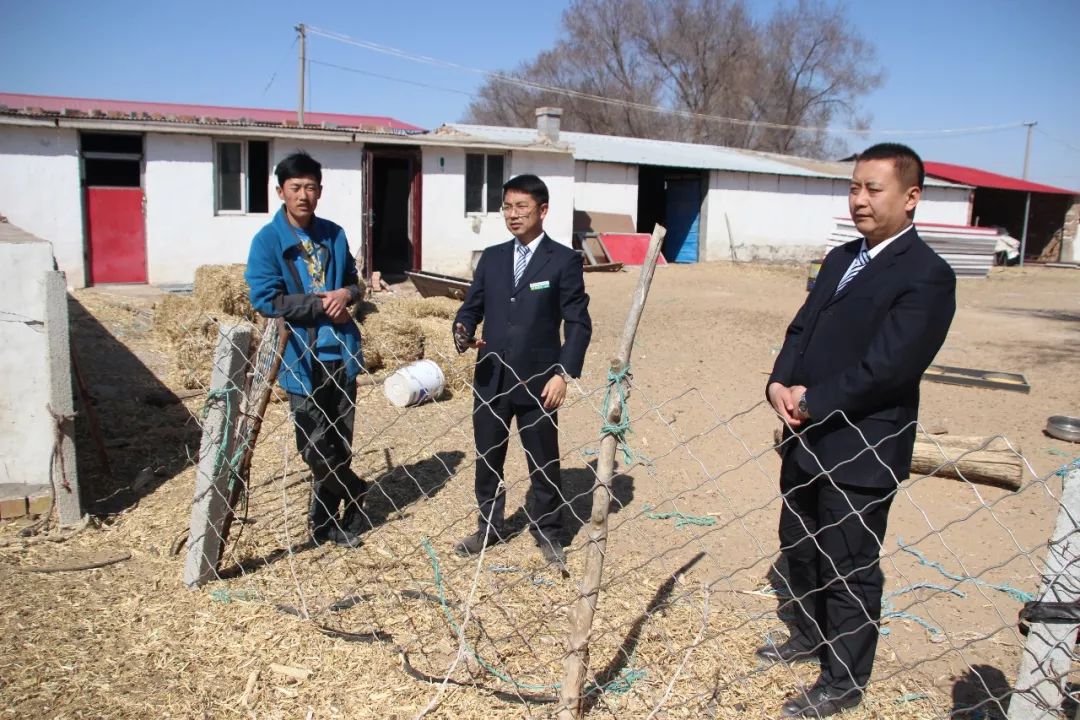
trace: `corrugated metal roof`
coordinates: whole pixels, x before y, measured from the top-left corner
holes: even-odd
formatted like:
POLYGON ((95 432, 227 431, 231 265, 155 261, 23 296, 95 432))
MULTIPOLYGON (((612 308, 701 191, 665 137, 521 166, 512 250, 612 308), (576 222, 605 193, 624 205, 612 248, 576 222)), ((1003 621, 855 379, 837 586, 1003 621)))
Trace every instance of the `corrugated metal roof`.
POLYGON ((950 181, 973 186, 1025 192, 1072 195, 1080 195, 1080 192, 1046 185, 978 169, 954 164, 928 161, 924 163, 927 174, 950 181))
MULTIPOLYGON (((852 163, 819 161, 790 156, 719 146, 564 131, 559 134, 560 142, 569 145, 576 160, 740 172, 847 180, 851 177, 852 163)), ((513 128, 452 123, 434 132, 453 131, 510 145, 516 144, 524 147, 537 142, 537 131, 532 128, 513 128)), ((948 181, 930 181, 933 186, 954 186, 948 181)))
MULTIPOLYGON (((817 172, 760 156, 754 153, 725 147, 657 140, 564 131, 559 133, 559 141, 571 146, 575 159, 590 161, 686 168, 728 170, 742 172, 817 177, 835 177, 834 175, 817 172)), ((519 144, 523 146, 537 143, 536 129, 460 124, 448 124, 450 128, 467 135, 478 136, 507 144, 519 144)))
MULTIPOLYGON (((236 125, 263 127, 297 127, 296 111, 117 100, 0 93, 0 113, 32 117, 78 117, 120 120, 152 121, 183 124, 236 125)), ((305 112, 305 125, 321 129, 392 133, 401 134, 421 133, 425 129, 385 116, 340 114, 336 113, 305 112)))

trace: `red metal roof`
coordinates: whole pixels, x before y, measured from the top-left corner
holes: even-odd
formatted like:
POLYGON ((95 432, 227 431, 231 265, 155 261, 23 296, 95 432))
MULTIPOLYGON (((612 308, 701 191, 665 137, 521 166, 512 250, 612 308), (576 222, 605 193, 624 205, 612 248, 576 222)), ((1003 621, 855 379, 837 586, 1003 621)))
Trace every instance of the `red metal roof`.
MULTIPOLYGON (((153 120, 167 122, 225 122, 258 125, 296 125, 297 115, 295 110, 282 110, 115 100, 0 93, 0 111, 6 110, 28 115, 55 114, 126 119, 153 120)), ((316 112, 305 112, 305 125, 320 126, 324 124, 342 128, 391 131, 396 132, 422 132, 423 128, 385 116, 356 115, 316 112)))
POLYGON ((974 168, 954 164, 924 161, 926 175, 956 183, 974 186, 1034 193, 1042 193, 1072 195, 1078 195, 1080 192, 1041 184, 974 168))

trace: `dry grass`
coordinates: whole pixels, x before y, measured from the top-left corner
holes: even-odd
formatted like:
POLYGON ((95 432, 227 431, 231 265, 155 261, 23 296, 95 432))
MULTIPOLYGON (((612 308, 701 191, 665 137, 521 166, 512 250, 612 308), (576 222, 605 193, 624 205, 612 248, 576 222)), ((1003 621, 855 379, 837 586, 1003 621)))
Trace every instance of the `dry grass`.
POLYGON ((395 317, 381 310, 365 317, 361 329, 365 367, 369 372, 385 368, 394 369, 424 357, 425 339, 423 330, 418 323, 403 317, 395 317))
POLYGON ((206 265, 198 267, 195 272, 192 296, 197 307, 207 312, 218 312, 242 318, 254 322, 258 317, 250 302, 248 286, 244 278, 245 264, 231 264, 229 265, 206 265))
MULTIPOLYGON (((359 389, 354 469, 373 483, 366 505, 374 526, 358 550, 305 545, 306 470, 296 453, 287 406, 270 405, 253 463, 247 521, 236 524, 222 565, 223 577, 200 590, 188 591, 180 581, 184 558, 169 551, 188 525, 196 473, 190 465, 105 525, 88 529, 64 543, 0 544, 0 717, 175 718, 413 718, 429 705, 447 674, 450 680, 430 718, 551 717, 557 706, 549 700, 561 676, 568 614, 584 571, 585 532, 568 549, 570 577, 564 579, 545 566, 527 534, 489 550, 481 562, 458 558, 450 550, 455 539, 474 529, 471 397, 461 392, 447 401, 404 409, 388 407, 378 387, 359 389), (24 570, 122 550, 132 554, 128 561, 84 572, 33 574, 24 570), (458 624, 469 614, 464 637, 469 647, 509 682, 484 668, 470 651, 455 667, 460 641, 446 613, 458 624), (429 548, 437 556, 442 582, 437 582, 429 548), (276 666, 300 669, 290 676, 276 666)), ((759 667, 752 650, 777 623, 773 600, 740 593, 762 582, 756 568, 714 586, 702 566, 677 568, 663 548, 649 547, 647 556, 624 551, 631 532, 654 532, 637 505, 616 515, 591 648, 592 679, 606 687, 588 713, 589 718, 645 718, 662 702, 662 718, 773 718, 790 689, 814 680, 814 668, 759 667)), ((867 701, 844 718, 925 719, 948 717, 952 699, 882 651, 867 701)), ((409 302, 399 317, 390 298, 365 320, 390 327, 406 320, 418 326, 425 355, 441 363, 459 362, 454 379, 464 384, 473 355, 456 355, 445 316, 417 314, 409 302)), ((572 436, 574 407, 566 411, 564 473, 588 473, 577 448, 595 442, 596 420, 587 423, 586 438, 572 436)), ((167 297, 155 322, 163 338, 186 336, 188 305, 167 297)), ((523 503, 528 475, 518 452, 507 463, 508 511, 523 503)), ((193 418, 199 416, 201 398, 184 401, 193 418)), ((105 307, 92 309, 99 318, 110 317, 105 307)), ((117 311, 117 323, 133 315, 117 311)), ((13 528, 0 528, 10 541, 13 528)))
MULTIPOLYGON (((301 544, 308 493, 284 408, 272 405, 255 460, 249 522, 221 565, 226 577, 192 593, 179 582, 183 558, 170 556, 169 545, 185 525, 195 477, 190 469, 109 526, 85 531, 62 546, 49 543, 0 549, 0 651, 6 659, 0 693, 8 716, 179 717, 345 717, 406 718, 416 716, 437 695, 460 646, 447 612, 460 624, 468 607, 467 650, 432 718, 548 717, 554 713, 569 614, 584 567, 583 544, 569 548, 570 578, 563 579, 546 567, 526 534, 488 551, 482 564, 453 556, 449 545, 471 525, 471 459, 459 456, 470 402, 459 399, 407 410, 359 438, 355 469, 377 482, 368 505, 376 524, 360 549, 314 548, 301 544), (81 573, 34 575, 18 571, 20 566, 45 566, 89 554, 125 550, 133 554, 127 562, 81 573), (440 587, 427 548, 435 553, 441 573, 440 587), (477 655, 505 678, 501 679, 477 662, 477 655), (278 665, 300 670, 290 677, 278 665)), ((646 717, 663 698, 664 718, 771 718, 792 686, 813 681, 813 668, 758 667, 751 651, 775 622, 731 591, 707 590, 699 572, 638 563, 628 556, 609 560, 591 648, 594 681, 605 687, 587 716, 597 718, 646 717)), ((896 703, 924 686, 888 678, 874 685, 866 704, 845 718, 941 718, 949 700, 939 695, 896 703)), ((358 417, 386 409, 376 392, 361 396, 358 417)), ((510 508, 523 499, 523 477, 515 474, 509 488, 510 508)), ((878 666, 882 676, 895 668, 884 658, 878 666)))

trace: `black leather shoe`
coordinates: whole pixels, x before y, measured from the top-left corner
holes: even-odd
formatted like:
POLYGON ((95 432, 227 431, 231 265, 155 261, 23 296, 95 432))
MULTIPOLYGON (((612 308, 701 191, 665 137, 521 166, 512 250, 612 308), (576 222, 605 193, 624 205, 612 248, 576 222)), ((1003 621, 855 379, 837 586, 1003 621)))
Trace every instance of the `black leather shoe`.
POLYGON ((782 662, 787 664, 802 663, 820 664, 818 649, 809 646, 807 641, 789 639, 778 645, 769 642, 756 649, 755 654, 760 660, 770 663, 778 663, 782 662))
POLYGON ((466 557, 480 554, 485 546, 485 534, 486 536, 486 546, 491 546, 503 542, 501 534, 493 528, 486 532, 482 531, 478 531, 458 541, 454 547, 454 552, 460 556, 466 557))
POLYGON ((314 543, 320 546, 327 544, 333 544, 344 547, 355 548, 360 547, 363 543, 360 533, 348 529, 340 528, 332 523, 321 527, 312 531, 311 536, 314 543))
POLYGON ((819 685, 815 685, 805 692, 800 692, 785 702, 781 709, 781 717, 788 718, 823 718, 832 716, 859 705, 862 701, 863 696, 861 691, 853 689, 847 690, 838 690, 819 685))
POLYGON ((565 553, 560 543, 551 541, 546 538, 538 538, 537 543, 545 560, 549 563, 557 565, 561 568, 565 568, 566 560, 565 553))

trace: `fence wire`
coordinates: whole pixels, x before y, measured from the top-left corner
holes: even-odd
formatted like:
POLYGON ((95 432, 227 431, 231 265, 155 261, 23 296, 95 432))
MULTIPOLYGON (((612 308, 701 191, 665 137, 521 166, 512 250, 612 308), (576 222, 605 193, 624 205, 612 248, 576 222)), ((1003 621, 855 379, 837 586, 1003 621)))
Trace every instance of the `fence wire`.
MULTIPOLYGON (((782 504, 792 499, 779 491, 778 416, 765 401, 741 408, 719 407, 694 386, 663 396, 645 389, 631 373, 613 380, 590 372, 572 384, 558 415, 560 480, 552 462, 536 465, 560 486, 566 571, 546 561, 530 536, 529 468, 519 426, 512 426, 504 473, 509 540, 465 558, 454 552, 455 543, 478 527, 472 480, 479 462, 471 426, 475 412, 470 365, 442 343, 427 342, 423 355, 443 368, 447 389, 434 401, 402 408, 389 404, 379 381, 417 358, 376 334, 364 334, 364 354, 379 357, 387 371, 358 377, 350 469, 368 483, 358 548, 312 542, 308 521, 313 475, 297 451, 295 419, 281 390, 275 390, 264 412, 243 490, 234 497, 234 517, 206 591, 216 601, 254 603, 280 616, 282 633, 329 636, 343 645, 330 665, 308 682, 307 706, 347 709, 349 680, 360 672, 379 678, 388 690, 379 708, 365 702, 372 716, 545 717, 558 713, 571 610, 581 595, 601 432, 621 432, 600 591, 590 641, 585 710, 588 717, 774 717, 786 696, 813 683, 819 670, 810 664, 765 663, 754 650, 789 635, 794 602, 776 530, 782 504), (624 429, 605 428, 607 403, 627 401, 624 429), (356 645, 379 649, 361 668, 345 659, 356 645)), ((863 703, 845 716, 856 718, 1005 718, 1012 681, 1025 641, 1017 612, 1038 596, 1051 518, 1060 507, 1063 471, 1041 477, 1006 436, 956 440, 914 427, 923 464, 895 492, 879 563, 886 576, 873 677, 863 703), (1034 522, 1018 513, 1033 493, 1048 513, 1034 522), (988 480, 1014 484, 1011 490, 984 484, 988 480)), ((245 691, 244 706, 281 710, 290 699, 255 680, 245 691)), ((209 449, 226 469, 237 468, 242 449, 223 442, 209 449)), ((1070 676, 1046 679, 1071 696, 1070 676)), ((266 345, 241 349, 244 357, 266 356, 266 345)), ((831 578, 843 587, 861 567, 831 578)), ((821 467, 820 478, 828 484, 835 468, 821 467)), ((820 553, 819 529, 808 534, 820 553)), ((206 403, 221 402, 214 388, 206 403)))

